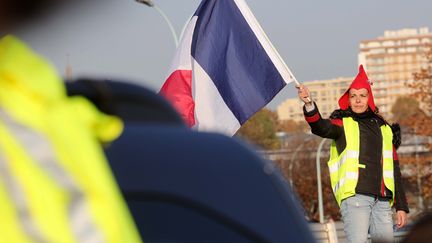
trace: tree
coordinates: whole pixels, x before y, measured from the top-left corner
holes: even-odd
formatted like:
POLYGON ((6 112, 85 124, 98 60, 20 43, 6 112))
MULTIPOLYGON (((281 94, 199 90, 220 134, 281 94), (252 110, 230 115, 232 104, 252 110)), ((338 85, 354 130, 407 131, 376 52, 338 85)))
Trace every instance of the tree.
MULTIPOLYGON (((315 221, 319 221, 319 217, 317 181, 315 156, 316 156, 315 152, 321 139, 317 138, 305 145, 305 151, 302 151, 302 156, 300 156, 298 166, 294 168, 295 172, 293 175, 294 186, 310 219, 315 221)), ((327 164, 328 156, 323 156, 320 160, 322 189, 324 216, 327 218, 331 218, 334 220, 339 220, 340 218, 339 208, 334 197, 330 182, 330 177, 327 164)), ((321 150, 326 151, 330 150, 328 144, 321 150)))
MULTIPOLYGON (((426 46, 427 51, 425 55, 425 59, 426 61, 423 67, 417 72, 413 73, 414 80, 407 83, 407 84, 413 91, 412 97, 416 99, 421 102, 420 106, 424 112, 418 112, 409 116, 405 116, 405 119, 402 119, 402 123, 412 128, 417 134, 427 136, 432 136, 432 72, 432 45, 430 44, 426 46)), ((432 149, 432 144, 428 144, 429 149, 432 149)))
MULTIPOLYGON (((417 72, 413 73, 413 81, 406 82, 413 92, 411 97, 421 102, 420 106, 423 110, 416 109, 416 112, 407 110, 405 115, 401 114, 400 124, 410 128, 412 134, 430 137, 432 136, 432 63, 432 44, 425 47, 428 50, 425 55, 426 64, 417 72)), ((427 148, 427 152, 423 152, 420 156, 416 143, 416 153, 405 157, 400 158, 401 165, 406 166, 412 170, 411 175, 408 179, 412 184, 417 184, 419 197, 423 198, 423 205, 419 205, 424 209, 427 209, 428 203, 425 203, 432 199, 432 174, 429 168, 431 164, 432 158, 431 153, 432 149, 432 145, 430 142, 423 145, 427 148)), ((400 103, 398 107, 395 103, 394 110, 403 109, 399 106, 405 105, 400 103)))
POLYGON ((431 94, 432 86, 432 45, 430 44, 426 46, 427 51, 425 55, 425 59, 426 61, 424 66, 417 72, 413 73, 414 81, 408 82, 408 85, 414 92, 413 96, 425 104, 424 109, 426 113, 430 116, 432 115, 432 92, 431 94))
MULTIPOLYGON (((319 221, 318 197, 316 167, 316 149, 321 140, 321 138, 314 136, 308 136, 304 133, 298 133, 293 135, 288 147, 284 149, 285 154, 279 160, 275 161, 276 165, 281 169, 283 175, 286 179, 290 183, 297 194, 306 213, 309 219, 313 221, 319 221)), ((320 162, 321 168, 321 174, 322 190, 325 218, 331 218, 334 220, 340 220, 339 208, 333 195, 332 189, 330 185, 329 171, 327 165, 328 153, 323 152, 321 158, 320 162)), ((329 145, 327 142, 321 151, 329 151, 329 145)))
POLYGON ((291 120, 280 120, 277 124, 277 131, 280 132, 292 133, 305 132, 309 130, 307 123, 304 121, 298 122, 291 120))
POLYGON ((393 121, 401 121, 407 118, 407 117, 411 117, 420 112, 420 106, 418 100, 410 96, 403 96, 398 98, 392 107, 391 111, 393 116, 393 121))
POLYGON ((238 136, 264 149, 276 149, 280 147, 280 142, 276 135, 277 114, 269 109, 263 108, 254 115, 245 123, 243 125, 235 135, 238 136))

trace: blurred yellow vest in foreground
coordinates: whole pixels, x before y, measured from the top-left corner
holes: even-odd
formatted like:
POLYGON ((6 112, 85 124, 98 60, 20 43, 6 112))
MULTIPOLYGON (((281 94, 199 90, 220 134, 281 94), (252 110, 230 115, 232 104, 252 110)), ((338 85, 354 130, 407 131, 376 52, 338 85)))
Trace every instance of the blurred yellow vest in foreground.
POLYGON ((122 123, 118 118, 106 115, 98 111, 93 104, 81 97, 68 98, 63 83, 53 68, 44 60, 31 51, 26 45, 14 37, 7 36, 0 40, 0 242, 141 242, 140 237, 108 165, 100 144, 115 139, 122 131, 122 123))

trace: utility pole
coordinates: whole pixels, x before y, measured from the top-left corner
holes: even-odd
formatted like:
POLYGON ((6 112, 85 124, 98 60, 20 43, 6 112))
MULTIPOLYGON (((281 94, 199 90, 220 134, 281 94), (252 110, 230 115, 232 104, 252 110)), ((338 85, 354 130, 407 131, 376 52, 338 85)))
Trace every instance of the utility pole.
POLYGON ((324 137, 320 143, 317 150, 316 156, 317 184, 318 196, 319 216, 319 221, 320 223, 324 223, 324 212, 323 203, 322 188, 321 177, 320 158, 321 150, 323 145, 326 140, 324 137))
POLYGON ((421 177, 421 172, 419 162, 419 155, 418 148, 419 144, 417 132, 416 128, 415 126, 414 131, 415 155, 415 160, 417 173, 416 174, 416 179, 418 191, 418 197, 419 207, 420 211, 424 211, 424 206, 422 194, 421 177))
POLYGON ((168 25, 169 28, 171 32, 172 36, 174 40, 175 46, 177 47, 179 43, 179 39, 172 24, 172 23, 168 17, 153 1, 149 0, 136 0, 136 2, 146 5, 153 8, 161 15, 168 25))

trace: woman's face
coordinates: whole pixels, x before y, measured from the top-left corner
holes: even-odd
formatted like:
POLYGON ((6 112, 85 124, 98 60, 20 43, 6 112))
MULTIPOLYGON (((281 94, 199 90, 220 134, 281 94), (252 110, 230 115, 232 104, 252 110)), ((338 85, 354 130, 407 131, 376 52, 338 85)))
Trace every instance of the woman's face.
POLYGON ((365 112, 368 108, 368 101, 369 97, 368 90, 364 88, 360 88, 362 89, 350 89, 349 92, 349 105, 354 113, 361 113, 365 112))

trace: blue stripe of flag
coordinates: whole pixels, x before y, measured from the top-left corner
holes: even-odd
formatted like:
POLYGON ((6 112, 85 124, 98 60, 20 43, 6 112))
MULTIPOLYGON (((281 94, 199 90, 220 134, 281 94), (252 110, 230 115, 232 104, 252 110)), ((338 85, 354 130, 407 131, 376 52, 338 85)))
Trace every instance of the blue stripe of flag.
POLYGON ((192 55, 213 81, 223 99, 240 123, 241 125, 256 112, 272 100, 275 95, 285 86, 285 82, 265 51, 235 3, 231 0, 204 0, 194 14, 198 17, 192 41, 192 55))

